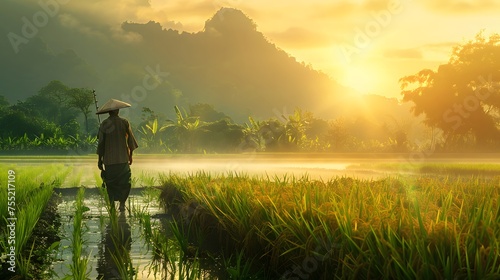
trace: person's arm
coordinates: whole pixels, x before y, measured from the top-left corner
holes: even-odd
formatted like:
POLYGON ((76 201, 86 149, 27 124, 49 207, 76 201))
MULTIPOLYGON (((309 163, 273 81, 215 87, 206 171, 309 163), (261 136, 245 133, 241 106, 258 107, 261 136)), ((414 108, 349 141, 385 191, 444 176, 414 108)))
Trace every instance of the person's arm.
POLYGON ((133 150, 129 149, 129 165, 132 165, 133 159, 133 150))
POLYGON ((101 170, 103 170, 103 160, 105 148, 104 142, 104 133, 102 133, 101 128, 99 128, 98 137, 98 145, 97 149, 98 159, 98 168, 101 170))
POLYGON ((133 161, 133 152, 138 146, 138 145, 133 133, 129 122, 127 120, 127 140, 129 159, 129 165, 131 165, 133 161))

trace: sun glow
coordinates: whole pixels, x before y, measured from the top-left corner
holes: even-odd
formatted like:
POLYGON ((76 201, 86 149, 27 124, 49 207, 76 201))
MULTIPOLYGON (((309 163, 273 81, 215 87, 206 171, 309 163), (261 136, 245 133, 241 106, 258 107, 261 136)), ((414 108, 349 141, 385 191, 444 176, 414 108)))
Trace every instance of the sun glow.
POLYGON ((375 90, 380 86, 381 80, 381 75, 377 72, 381 71, 367 65, 358 64, 356 65, 346 65, 343 70, 340 74, 339 82, 346 86, 351 87, 364 94, 374 93, 375 90))

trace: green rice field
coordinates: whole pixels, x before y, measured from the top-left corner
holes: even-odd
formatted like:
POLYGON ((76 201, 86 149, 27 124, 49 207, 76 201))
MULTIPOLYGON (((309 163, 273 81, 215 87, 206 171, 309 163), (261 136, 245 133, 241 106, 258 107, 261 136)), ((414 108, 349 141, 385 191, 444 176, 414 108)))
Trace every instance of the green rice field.
POLYGON ((495 158, 430 160, 412 163, 399 157, 387 158, 337 157, 289 155, 278 157, 267 155, 220 156, 184 156, 160 158, 138 156, 132 167, 134 186, 125 214, 116 213, 109 206, 93 156, 73 158, 0 158, 0 199, 5 206, 13 195, 8 193, 9 179, 15 187, 15 208, 2 207, 0 225, 0 279, 500 279, 500 165, 495 158), (15 272, 9 271, 11 255, 15 261, 15 272), (15 250, 11 253, 11 240, 15 240, 15 250), (11 220, 17 219, 12 233, 11 220))

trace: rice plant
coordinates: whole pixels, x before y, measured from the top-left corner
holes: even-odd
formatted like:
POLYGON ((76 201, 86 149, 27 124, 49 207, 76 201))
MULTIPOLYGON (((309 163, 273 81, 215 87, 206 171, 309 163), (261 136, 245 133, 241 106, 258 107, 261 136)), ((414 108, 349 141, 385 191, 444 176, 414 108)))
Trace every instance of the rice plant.
POLYGON ((139 181, 142 186, 151 187, 156 185, 158 179, 153 175, 148 172, 142 171, 139 176, 137 180, 138 184, 139 183, 139 181))
POLYGON ((75 204, 75 214, 73 220, 72 247, 73 251, 72 262, 70 266, 72 276, 66 276, 65 279, 75 279, 82 280, 89 279, 90 269, 88 266, 90 255, 85 255, 84 249, 85 241, 83 237, 85 232, 85 225, 83 221, 84 212, 89 210, 83 203, 84 199, 85 189, 83 188, 79 188, 76 199, 75 204))
POLYGON ((344 279, 412 279, 460 278, 478 279, 500 277, 500 177, 449 177, 445 176, 389 177, 379 180, 361 180, 345 177, 332 179, 327 182, 294 177, 264 178, 233 175, 208 176, 200 173, 184 176, 172 175, 163 179, 164 190, 163 197, 168 199, 173 185, 182 195, 179 204, 180 214, 198 225, 205 232, 214 227, 219 234, 218 242, 230 251, 244 251, 247 258, 260 260, 262 266, 277 277, 291 278, 296 277, 319 279, 339 278, 344 279), (200 205, 183 214, 182 210, 192 198, 200 205), (203 212, 207 212, 216 220, 208 223, 209 218, 203 212))
POLYGON ((136 212, 136 217, 138 217, 143 231, 143 235, 149 247, 153 252, 153 259, 149 267, 149 275, 153 274, 157 278, 174 280, 175 279, 182 280, 186 279, 190 280, 201 279, 211 279, 201 267, 197 248, 191 245, 186 234, 185 229, 174 221, 167 222, 166 225, 169 228, 164 229, 158 220, 152 221, 150 215, 145 213, 136 212))
POLYGON ((130 229, 128 225, 125 220, 125 214, 122 212, 119 217, 114 216, 110 216, 110 223, 109 234, 111 241, 112 248, 107 248, 116 269, 120 279, 125 279, 129 280, 136 279, 135 274, 135 270, 132 264, 132 261, 130 257, 130 248, 131 244, 130 235, 130 229))
MULTIPOLYGON (((15 179, 11 182, 12 188, 12 197, 16 200, 9 200, 11 208, 5 207, 0 207, 0 228, 2 228, 0 235, 0 246, 3 252, 7 252, 11 244, 7 239, 10 234, 6 225, 7 218, 15 218, 15 245, 16 267, 16 275, 26 278, 31 278, 34 269, 32 259, 41 244, 36 244, 32 237, 33 232, 53 193, 53 189, 60 184, 64 169, 61 169, 61 173, 54 174, 52 168, 18 166, 14 165, 7 166, 1 164, 0 169, 3 174, 8 174, 6 170, 12 170, 15 175, 15 179)), ((0 184, 7 186, 7 176, 0 176, 0 184)), ((0 193, 0 198, 7 203, 7 191, 0 193)), ((49 251, 54 248, 49 246, 49 251)))
MULTIPOLYGON (((125 213, 121 212, 118 217, 115 206, 113 207, 110 200, 105 189, 101 188, 99 190, 102 198, 103 198, 108 213, 109 221, 109 225, 106 229, 106 239, 105 249, 109 255, 112 263, 108 263, 108 269, 114 269, 110 272, 120 279, 125 279, 129 280, 138 278, 137 277, 130 255, 131 238, 130 227, 126 221, 125 213)), ((130 207, 128 212, 132 211, 130 207)))
POLYGON ((34 244, 29 244, 27 243, 36 225, 39 218, 52 194, 53 187, 46 187, 41 189, 38 193, 32 196, 28 203, 27 201, 24 208, 19 209, 17 213, 16 234, 16 253, 19 265, 20 274, 26 276, 30 275, 30 271, 31 267, 30 262, 32 252, 34 244), (29 247, 29 253, 27 257, 23 256, 23 251, 29 247))
POLYGON ((242 251, 237 254, 233 254, 227 258, 223 257, 223 266, 226 273, 229 279, 247 280, 245 279, 262 279, 262 277, 252 270, 252 264, 254 260, 248 260, 246 259, 244 250, 240 250, 242 251))

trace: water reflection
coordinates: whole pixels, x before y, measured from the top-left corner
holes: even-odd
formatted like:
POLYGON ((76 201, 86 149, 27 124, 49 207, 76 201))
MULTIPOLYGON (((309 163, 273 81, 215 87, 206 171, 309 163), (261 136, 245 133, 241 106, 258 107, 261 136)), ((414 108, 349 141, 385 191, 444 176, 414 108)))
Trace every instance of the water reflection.
POLYGON ((120 212, 119 216, 114 218, 110 218, 109 222, 104 231, 99 246, 99 255, 97 271, 98 275, 97 279, 123 279, 125 275, 129 276, 134 273, 131 263, 130 253, 132 240, 131 239, 131 227, 127 220, 125 213, 120 212))

